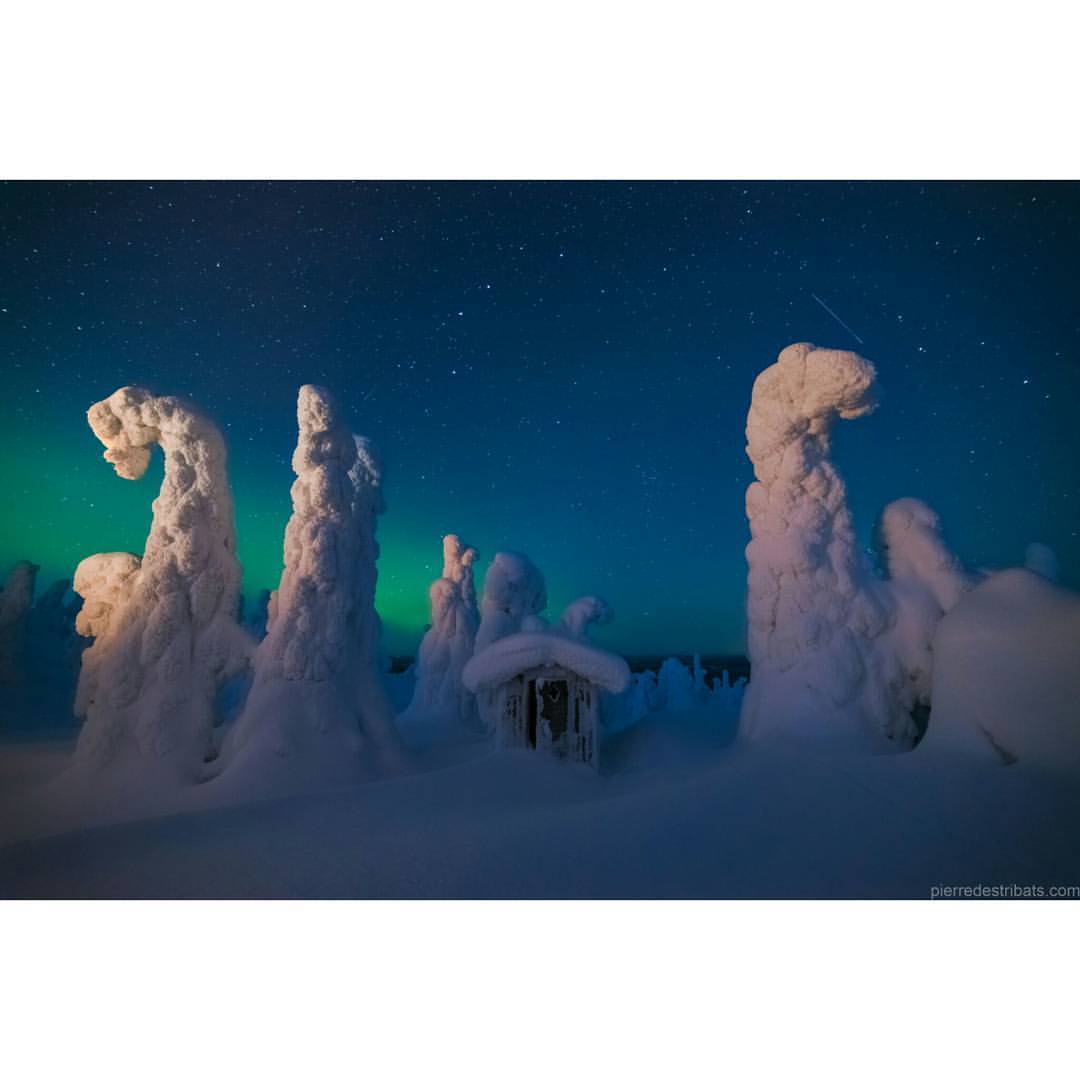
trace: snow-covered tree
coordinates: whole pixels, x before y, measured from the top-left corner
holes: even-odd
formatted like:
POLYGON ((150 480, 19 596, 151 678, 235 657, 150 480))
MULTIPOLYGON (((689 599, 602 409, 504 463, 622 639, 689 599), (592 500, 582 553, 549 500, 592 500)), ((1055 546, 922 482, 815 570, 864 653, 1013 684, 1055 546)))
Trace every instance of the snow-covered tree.
POLYGON ((939 621, 975 583, 943 541, 939 517, 928 505, 914 498, 903 498, 890 503, 881 514, 875 530, 875 541, 880 562, 888 577, 885 590, 889 608, 889 624, 875 642, 872 657, 887 687, 890 705, 900 724, 918 708, 930 708, 933 664, 932 643, 939 621))
POLYGON ((693 677, 685 665, 676 657, 669 657, 661 665, 658 677, 658 689, 659 707, 667 710, 680 711, 693 709, 697 703, 693 677))
POLYGON ((232 495, 227 480, 225 444, 217 427, 193 406, 175 397, 159 397, 139 387, 124 387, 88 410, 89 425, 105 447, 105 458, 122 478, 137 479, 145 473, 155 443, 164 451, 164 475, 142 559, 124 552, 91 556, 77 567, 73 587, 85 602, 75 624, 79 633, 96 639, 83 655, 75 709, 86 720, 76 748, 76 765, 91 770, 125 763, 150 780, 159 775, 190 782, 203 777, 206 761, 214 756, 214 700, 220 685, 246 667, 252 644, 236 622, 241 569, 237 559, 232 495))
POLYGON ((385 773, 400 766, 403 752, 396 732, 393 713, 377 670, 379 624, 374 605, 377 571, 376 517, 383 509, 380 466, 371 443, 353 437, 329 391, 307 384, 298 393, 298 442, 293 457, 292 515, 285 531, 284 568, 278 589, 270 599, 268 633, 255 652, 253 684, 243 711, 226 743, 227 768, 223 780, 274 788, 320 781, 341 781, 385 773))
POLYGON ((1025 553, 1025 568, 1041 576, 1051 582, 1058 582, 1060 575, 1060 566, 1058 558, 1053 548, 1043 542, 1033 542, 1027 546, 1025 553))
POLYGON ((32 604, 36 575, 40 567, 30 561, 20 561, 10 571, 0 594, 0 685, 16 685, 25 679, 25 644, 27 616, 32 604))
POLYGON ((547 600, 544 578, 538 568, 524 555, 511 552, 497 552, 486 574, 481 605, 481 621, 476 635, 475 648, 477 652, 499 639, 524 629, 540 629, 543 624, 540 614, 546 606, 547 600))
POLYGON ((55 582, 43 592, 33 606, 27 618, 28 640, 28 652, 33 678, 39 681, 57 679, 66 683, 77 673, 82 650, 88 643, 76 633, 75 624, 78 610, 81 605, 78 597, 72 593, 70 580, 62 579, 55 582))
POLYGON ((461 672, 473 653, 479 618, 473 575, 473 565, 477 553, 475 549, 463 543, 457 535, 450 534, 443 538, 443 575, 430 586, 431 624, 420 645, 417 661, 415 692, 409 708, 410 714, 447 717, 468 723, 475 715, 475 697, 462 685, 461 672))
POLYGON ((587 639, 592 625, 605 625, 611 622, 614 616, 612 609, 603 599, 593 596, 585 596, 574 601, 565 608, 558 626, 559 631, 578 638, 587 639))
POLYGON ((925 655, 935 623, 966 587, 966 579, 940 539, 936 515, 917 500, 901 500, 888 508, 879 529, 893 583, 876 578, 856 541, 844 485, 830 459, 830 434, 836 420, 863 417, 875 407, 873 365, 855 353, 800 344, 789 346, 756 380, 747 423, 747 449, 757 480, 748 488, 746 502, 752 538, 748 547, 748 650, 754 672, 743 701, 741 736, 754 740, 780 733, 853 739, 871 745, 883 735, 899 746, 910 746, 917 733, 912 711, 927 671, 925 655))

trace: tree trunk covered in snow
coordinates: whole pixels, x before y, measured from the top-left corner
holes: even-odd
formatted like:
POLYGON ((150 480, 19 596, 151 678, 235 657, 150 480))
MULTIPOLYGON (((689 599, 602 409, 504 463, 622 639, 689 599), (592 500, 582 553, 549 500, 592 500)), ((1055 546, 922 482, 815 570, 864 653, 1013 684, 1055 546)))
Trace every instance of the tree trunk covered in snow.
POLYGON ((376 667, 379 627, 374 605, 378 548, 375 538, 375 516, 382 512, 380 467, 372 445, 351 435, 328 391, 311 385, 300 388, 298 403, 299 438, 293 457, 292 515, 285 530, 284 567, 279 587, 270 599, 268 634, 255 651, 254 680, 247 702, 225 749, 229 760, 225 776, 243 777, 270 786, 326 780, 344 782, 398 768, 403 758, 391 708, 376 667))
POLYGON ((252 645, 235 620, 242 569, 237 561, 233 503, 226 472, 226 450, 221 434, 212 422, 179 398, 156 396, 141 388, 125 387, 90 408, 87 420, 106 450, 104 455, 122 478, 137 479, 145 473, 155 443, 163 449, 166 467, 143 557, 118 552, 85 558, 76 571, 73 587, 85 600, 77 621, 78 632, 96 640, 84 653, 74 711, 86 721, 77 745, 75 762, 92 770, 121 762, 139 768, 150 766, 185 782, 199 779, 213 754, 214 698, 223 682, 246 667, 252 645))

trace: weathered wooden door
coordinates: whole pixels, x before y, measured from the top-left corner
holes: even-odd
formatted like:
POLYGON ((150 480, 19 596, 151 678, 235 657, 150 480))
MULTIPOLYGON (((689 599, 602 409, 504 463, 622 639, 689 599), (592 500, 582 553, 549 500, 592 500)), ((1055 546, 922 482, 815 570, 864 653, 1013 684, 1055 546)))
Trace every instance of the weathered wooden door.
POLYGON ((543 680, 540 690, 541 713, 550 728, 552 744, 558 743, 566 734, 568 723, 568 689, 567 682, 561 679, 543 680))

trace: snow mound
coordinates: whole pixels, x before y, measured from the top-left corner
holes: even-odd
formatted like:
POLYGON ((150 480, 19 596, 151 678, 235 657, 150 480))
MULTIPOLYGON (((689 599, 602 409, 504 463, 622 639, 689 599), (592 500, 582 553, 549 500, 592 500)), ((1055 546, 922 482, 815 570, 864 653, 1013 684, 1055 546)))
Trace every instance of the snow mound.
POLYGON ((1063 770, 1080 770, 1080 596, 1026 569, 1010 569, 993 575, 968 594, 941 621, 934 640, 933 708, 927 734, 916 753, 925 756, 961 749, 1007 763, 1019 762, 1063 770))
POLYGON ((630 680, 629 667, 623 658, 599 649, 579 638, 573 638, 552 632, 523 632, 504 637, 475 654, 465 666, 462 681, 473 692, 494 687, 531 668, 556 665, 566 668, 610 693, 617 694, 626 689, 630 680))

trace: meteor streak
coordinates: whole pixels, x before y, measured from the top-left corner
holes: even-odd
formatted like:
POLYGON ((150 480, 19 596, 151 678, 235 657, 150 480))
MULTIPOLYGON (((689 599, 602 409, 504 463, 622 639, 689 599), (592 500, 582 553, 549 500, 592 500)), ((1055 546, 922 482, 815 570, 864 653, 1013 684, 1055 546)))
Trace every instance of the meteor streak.
POLYGON ((853 330, 819 297, 811 291, 811 295, 819 305, 825 309, 827 313, 855 338, 860 344, 864 344, 863 339, 853 330))

